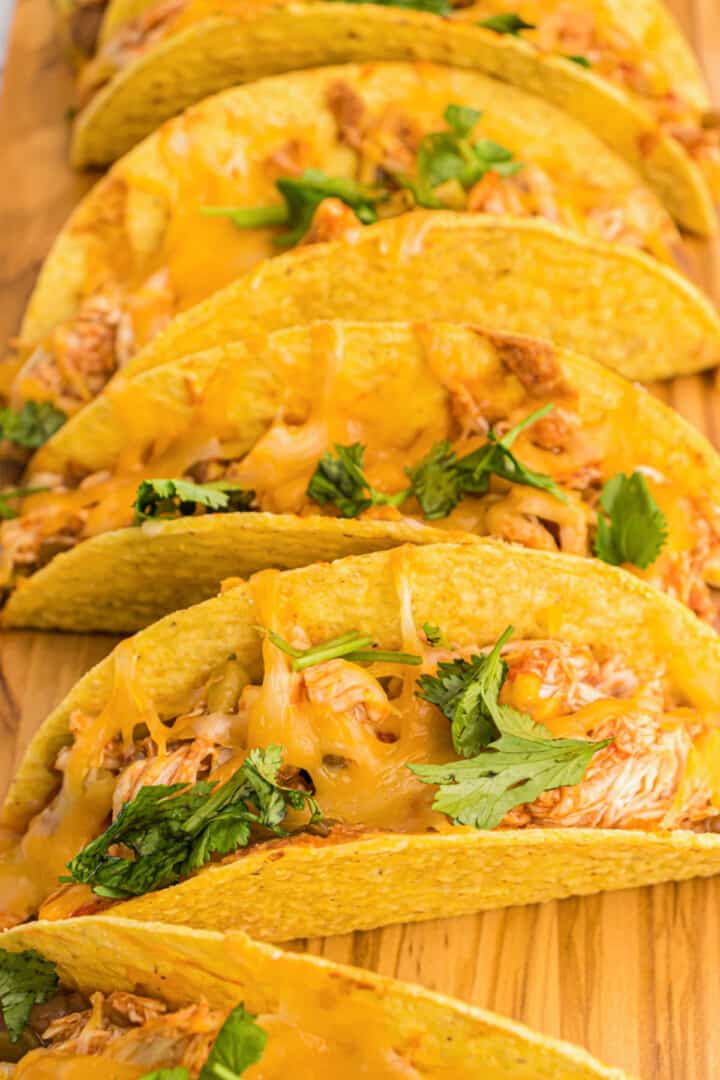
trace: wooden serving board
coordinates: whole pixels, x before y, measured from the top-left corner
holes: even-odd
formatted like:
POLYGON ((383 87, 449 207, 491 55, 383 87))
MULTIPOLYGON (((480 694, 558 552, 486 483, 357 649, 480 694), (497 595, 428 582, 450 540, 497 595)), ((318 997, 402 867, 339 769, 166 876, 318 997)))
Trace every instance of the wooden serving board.
MULTIPOLYGON (((543 1032, 582 1044, 602 1059, 649 1080, 718 1080, 720 1071, 720 878, 559 902, 299 943, 298 948, 423 984, 525 1022, 543 1032)), ((66 111, 72 84, 56 42, 48 0, 19 0, 0 104, 0 142, 4 179, 0 191, 0 346, 15 333, 41 261, 60 225, 91 180, 73 175, 66 163, 66 111)), ((50 708, 89 666, 107 653, 115 642, 109 637, 14 633, 0 636, 0 795, 29 739, 50 708)), ((671 5, 701 56, 720 105, 720 0, 672 0, 671 5)), ((711 376, 682 378, 653 389, 720 445, 720 399, 711 376)), ((720 247, 697 247, 698 279, 720 302, 720 247)))

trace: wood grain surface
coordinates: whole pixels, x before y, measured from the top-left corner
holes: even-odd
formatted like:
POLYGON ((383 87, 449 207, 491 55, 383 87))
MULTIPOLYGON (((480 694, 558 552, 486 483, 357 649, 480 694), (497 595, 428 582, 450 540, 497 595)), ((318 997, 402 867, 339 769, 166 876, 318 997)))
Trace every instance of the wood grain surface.
MULTIPOLYGON (((716 1080, 720 1072, 720 879, 597 896, 302 943, 296 947, 426 985, 519 1019, 544 1032, 580 1043, 603 1059, 649 1080, 716 1080)), ((66 164, 66 110, 70 97, 70 79, 54 38, 48 0, 19 0, 0 108, 0 138, 4 181, 0 189, 0 344, 15 333, 38 267, 59 226, 90 181, 73 175, 66 164)), ((12 633, 0 638, 0 790, 4 787, 32 733, 51 707, 83 672, 112 648, 111 638, 12 633)), ((720 0, 673 0, 671 5, 704 62, 716 102, 720 104, 720 0)), ((683 378, 653 389, 720 445, 720 401, 712 376, 683 378)), ((720 301, 720 247, 694 249, 699 281, 720 301)))

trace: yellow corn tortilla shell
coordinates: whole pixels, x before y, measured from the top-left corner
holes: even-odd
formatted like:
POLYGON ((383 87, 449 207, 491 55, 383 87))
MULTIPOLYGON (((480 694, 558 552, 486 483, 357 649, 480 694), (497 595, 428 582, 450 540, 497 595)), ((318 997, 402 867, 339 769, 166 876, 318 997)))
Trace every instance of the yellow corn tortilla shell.
MULTIPOLYGON (((521 36, 498 34, 477 25, 466 12, 460 21, 413 10, 373 5, 269 0, 220 5, 197 0, 182 13, 181 28, 161 39, 101 88, 77 117, 73 135, 72 158, 77 166, 106 164, 116 159, 170 116, 224 87, 284 72, 342 62, 376 60, 434 61, 477 70, 551 102, 585 125, 641 173, 683 227, 710 236, 717 226, 713 200, 701 170, 680 143, 664 132, 642 101, 605 78, 559 55, 544 53, 521 36)), ((621 22, 624 31, 646 24, 641 47, 663 59, 670 83, 693 103, 707 109, 707 94, 697 64, 675 24, 657 0, 648 0, 619 11, 617 2, 591 4, 607 22, 621 22)), ((106 33, 131 13, 112 10, 108 17, 106 33)))
MULTIPOLYGON (((711 301, 686 279, 642 253, 585 238, 540 221, 440 212, 418 212, 363 228, 353 244, 339 242, 311 245, 275 257, 179 316, 122 370, 122 377, 213 346, 316 319, 410 320, 431 319, 477 323, 485 328, 551 339, 558 345, 583 354, 634 379, 653 380, 699 371, 720 364, 720 316, 711 301)), ((61 273, 70 250, 63 245, 43 274, 31 312, 35 324, 53 291, 62 288, 61 273)))
MULTIPOLYGON (((540 1035, 518 1023, 423 988, 313 956, 283 952, 254 941, 242 932, 219 933, 100 915, 95 919, 34 923, 3 934, 2 947, 10 951, 35 949, 57 965, 62 984, 89 993, 122 990, 159 998, 176 1008, 204 999, 212 1008, 227 1009, 241 1002, 260 1022, 276 1015, 316 1039, 346 1048, 349 1064, 363 1060, 368 1048, 387 1049, 390 1060, 402 1059, 422 1077, 463 1080, 624 1080, 626 1072, 606 1067, 577 1047, 540 1035)), ((295 1060, 294 1076, 315 1080, 316 1059, 309 1053, 295 1060)), ((246 1076, 251 1080, 257 1070, 250 1067, 246 1076)), ((398 1076, 397 1064, 386 1075, 398 1076)), ((88 1057, 90 1078, 93 1058, 88 1057)), ((372 1074, 380 1080, 384 1071, 372 1074)))
MULTIPOLYGON (((300 410, 317 400, 329 349, 342 378, 343 396, 367 395, 366 416, 388 401, 405 402, 385 425, 388 446, 413 442, 422 424, 432 423, 447 394, 428 357, 432 351, 449 379, 452 356, 475 357, 478 369, 499 364, 509 384, 514 378, 502 365, 502 347, 523 342, 463 326, 341 322, 297 327, 190 356, 115 383, 60 429, 34 457, 27 483, 37 474, 65 474, 71 467, 85 473, 120 471, 129 458, 148 461, 148 448, 181 440, 209 421, 212 434, 228 440, 238 453, 248 452, 276 418, 289 394, 300 410)), ((262 568, 290 568, 402 544, 475 539, 416 520, 362 520, 252 512, 208 515, 147 523, 100 534, 59 555, 19 585, 5 606, 4 626, 132 632, 167 613, 211 597, 226 577, 246 577, 262 568)), ((612 470, 642 465, 663 475, 683 497, 720 504, 720 458, 702 435, 649 393, 599 365, 569 352, 555 351, 563 381, 577 393, 580 422, 591 425, 604 415, 625 432, 627 454, 612 470)), ((159 474, 150 463, 136 480, 159 474)))
MULTIPOLYGON (((206 868, 178 885, 117 905, 117 915, 216 929, 242 928, 261 939, 278 940, 472 912, 477 910, 715 874, 720 870, 720 836, 680 830, 670 832, 571 828, 486 831, 457 827, 448 834, 371 833, 299 838, 251 848, 233 860, 206 868), (288 904, 288 896, 302 894, 302 904, 288 904)), ((356 628, 389 650, 403 647, 398 575, 403 577, 416 627, 427 621, 439 626, 459 646, 493 642, 512 623, 518 639, 551 637, 626 654, 640 677, 665 663, 672 686, 691 705, 709 708, 720 698, 720 638, 685 608, 622 571, 598 562, 522 549, 490 540, 469 547, 442 545, 403 548, 287 571, 276 582, 274 618, 279 629, 290 623, 302 625, 310 640, 327 640, 356 628)), ((200 684, 233 652, 256 681, 261 663, 261 645, 250 587, 243 584, 197 607, 169 616, 119 647, 137 655, 136 685, 161 712, 200 684)), ((0 823, 19 833, 57 788, 53 765, 59 748, 70 741, 69 722, 74 710, 96 714, 112 692, 113 654, 88 673, 46 720, 27 751, 2 812, 0 823)))

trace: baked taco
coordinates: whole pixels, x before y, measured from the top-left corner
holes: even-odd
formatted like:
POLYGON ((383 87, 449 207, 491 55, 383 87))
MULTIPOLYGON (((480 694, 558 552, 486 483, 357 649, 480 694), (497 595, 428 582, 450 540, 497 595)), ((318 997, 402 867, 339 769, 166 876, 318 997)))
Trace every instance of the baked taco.
MULTIPOLYGON (((416 206, 472 210, 480 217, 511 214, 518 220, 540 216, 588 235, 671 260, 678 236, 665 210, 633 170, 572 119, 540 100, 475 72, 428 65, 382 64, 319 69, 265 80, 209 99, 167 124, 121 160, 76 209, 47 259, 21 329, 18 364, 5 367, 12 406, 43 398, 67 414, 81 406, 175 315, 284 249, 332 238, 355 240, 376 218, 402 215, 416 206)), ((690 311, 691 327, 708 322, 707 307, 692 288, 644 261, 629 273, 659 279, 690 311)), ((717 328, 691 358, 679 349, 668 366, 677 370, 716 359, 717 328)), ((498 248, 482 276, 507 275, 506 255, 498 248)), ((547 280, 541 275, 543 315, 554 305, 547 280)), ((575 292, 589 273, 590 264, 572 269, 575 292)), ((644 283, 654 308, 661 305, 660 290, 644 283)), ((523 233, 507 239, 513 250, 523 233)), ((518 288, 515 304, 526 303, 518 288)), ((656 369, 648 357, 648 375, 656 369)))
POLYGON ((706 235, 715 231, 715 203, 720 200, 720 133, 697 62, 661 0, 649 0, 620 7, 611 0, 485 0, 455 7, 445 0, 402 0, 386 3, 339 3, 287 0, 156 0, 139 8, 136 0, 115 0, 107 19, 99 55, 82 73, 78 88, 79 115, 74 132, 73 156, 77 164, 104 164, 115 159, 164 120, 207 95, 231 85, 282 72, 340 62, 378 60, 429 60, 477 70, 545 98, 587 126, 642 174, 683 226, 706 235))
POLYGON ((686 603, 713 625, 718 620, 712 586, 720 580, 720 460, 703 437, 647 392, 603 367, 540 341, 457 325, 320 322, 287 330, 168 363, 111 386, 39 449, 25 482, 26 498, 4 498, 6 520, 0 526, 0 580, 10 596, 4 614, 5 625, 131 632, 166 613, 213 596, 222 580, 270 567, 286 568, 408 542, 427 543, 463 534, 489 535, 539 549, 599 557, 625 566, 686 603))
POLYGON ((203 604, 174 614, 127 641, 82 679, 36 733, 1 814, 8 845, 0 866, 2 921, 89 915, 117 904, 117 915, 216 929, 241 927, 257 937, 276 940, 333 933, 715 873, 720 869, 717 702, 720 691, 720 638, 684 607, 621 570, 596 562, 479 540, 475 546, 411 546, 285 572, 267 571, 203 604))
POLYGON ((488 535, 543 550, 593 556, 624 565, 676 597, 713 625, 718 623, 713 587, 720 579, 720 461, 703 437, 652 395, 597 364, 534 339, 439 323, 314 323, 194 355, 113 384, 38 450, 18 499, 5 494, 0 543, 5 625, 126 632, 215 594, 221 580, 269 567, 286 568, 404 543, 488 535))
POLYGON ((95 1080, 99 1075, 108 1080, 279 1080, 290 1073, 302 1080, 357 1080, 366 1076, 387 1080, 455 1077, 464 1080, 624 1080, 625 1072, 605 1067, 578 1048, 537 1034, 517 1023, 421 988, 307 955, 285 953, 253 941, 241 932, 216 933, 101 916, 90 922, 34 923, 3 936, 0 954, 0 1001, 6 1025, 0 1036, 0 1075, 15 1080, 95 1080))

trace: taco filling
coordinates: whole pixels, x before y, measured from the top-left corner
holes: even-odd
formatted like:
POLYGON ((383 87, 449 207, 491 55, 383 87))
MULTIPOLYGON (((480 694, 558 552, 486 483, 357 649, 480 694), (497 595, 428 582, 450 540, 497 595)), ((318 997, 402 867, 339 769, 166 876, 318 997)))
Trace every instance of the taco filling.
MULTIPOLYGON (((392 6, 415 8, 463 23, 479 26, 497 34, 511 34, 534 46, 540 54, 561 57, 618 86, 647 109, 664 133, 677 140, 702 170, 716 200, 720 197, 720 126, 716 114, 703 106, 692 82, 677 75, 668 56, 653 49, 632 32, 632 14, 628 14, 629 26, 589 2, 518 0, 482 0, 470 4, 428 0, 407 1, 392 6)), ((106 41, 95 59, 84 69, 78 83, 78 100, 81 108, 118 73, 163 41, 209 17, 227 15, 241 18, 248 16, 248 4, 237 0, 159 0, 119 27, 106 41)), ((275 0, 267 6, 270 14, 282 6, 275 0)), ((252 4, 252 18, 257 18, 262 8, 252 4)))
POLYGON ((3 909, 8 926, 23 905, 38 906, 42 919, 94 913, 120 901, 177 883, 212 863, 237 859, 256 845, 332 844, 372 832, 443 833, 464 827, 479 829, 575 828, 714 831, 719 814, 717 713, 690 705, 661 661, 638 667, 628 655, 554 637, 522 640, 509 626, 496 642, 479 641, 459 647, 435 624, 414 625, 403 548, 393 555, 401 618, 402 649, 387 650, 370 636, 354 630, 329 640, 317 640, 306 630, 300 613, 280 625, 276 612, 277 571, 257 575, 252 585, 263 643, 264 676, 253 678, 234 655, 182 701, 163 711, 138 687, 132 639, 117 649, 113 693, 96 715, 76 710, 71 717, 72 742, 56 758, 57 792, 10 848, 2 868, 3 909))
MULTIPOLYGON (((21 1080, 48 1080, 52 1077, 112 1076, 114 1080, 158 1080, 158 1070, 172 1069, 172 1080, 248 1077, 257 1074, 251 1067, 262 1059, 264 1069, 275 1070, 292 1060, 302 1036, 289 1017, 264 1015, 259 1022, 240 1005, 231 1010, 212 1008, 204 1001, 175 1009, 162 1000, 125 991, 85 993, 61 984, 54 965, 33 949, 18 953, 0 952, 0 1076, 21 1080)), ((327 1044, 318 1046, 319 1056, 332 1058, 332 1048, 327 1044)))
POLYGON ((425 65, 379 64, 301 72, 230 91, 174 119, 117 165, 80 207, 68 227, 70 237, 92 236, 70 316, 39 340, 22 341, 10 397, 15 407, 25 400, 49 400, 68 414, 78 410, 173 317, 273 254, 293 246, 354 237, 365 225, 419 208, 546 219, 596 238, 642 249, 671 264, 680 253, 679 236, 667 212, 635 173, 575 122, 520 91, 471 72, 425 65), (560 132, 558 121, 572 125, 572 132, 560 132), (150 160, 141 168, 134 159, 143 155, 150 160))
MULTIPOLYGON (((677 598, 714 625, 717 619, 713 592, 720 558, 720 515, 706 481, 696 481, 679 465, 667 474, 661 446, 648 460, 642 424, 636 423, 637 391, 622 384, 620 398, 605 397, 602 379, 617 379, 605 372, 575 369, 550 345, 529 339, 433 324, 375 327, 322 323, 272 336, 262 380, 275 385, 266 404, 254 388, 256 356, 177 366, 174 385, 164 383, 169 406, 163 416, 142 388, 155 374, 138 377, 110 397, 123 426, 124 448, 115 469, 87 474, 66 449, 62 474, 43 471, 43 457, 18 498, 6 491, 0 533, 2 582, 9 591, 64 552, 93 537, 125 527, 142 527, 151 539, 156 521, 196 514, 260 511, 304 517, 319 515, 384 523, 412 520, 454 532, 488 535, 536 549, 597 557, 630 569, 677 598), (176 420, 171 403, 178 394, 187 404, 176 420), (250 400, 246 409, 232 403, 250 400)), ((88 445, 79 427, 74 445, 88 445)))

